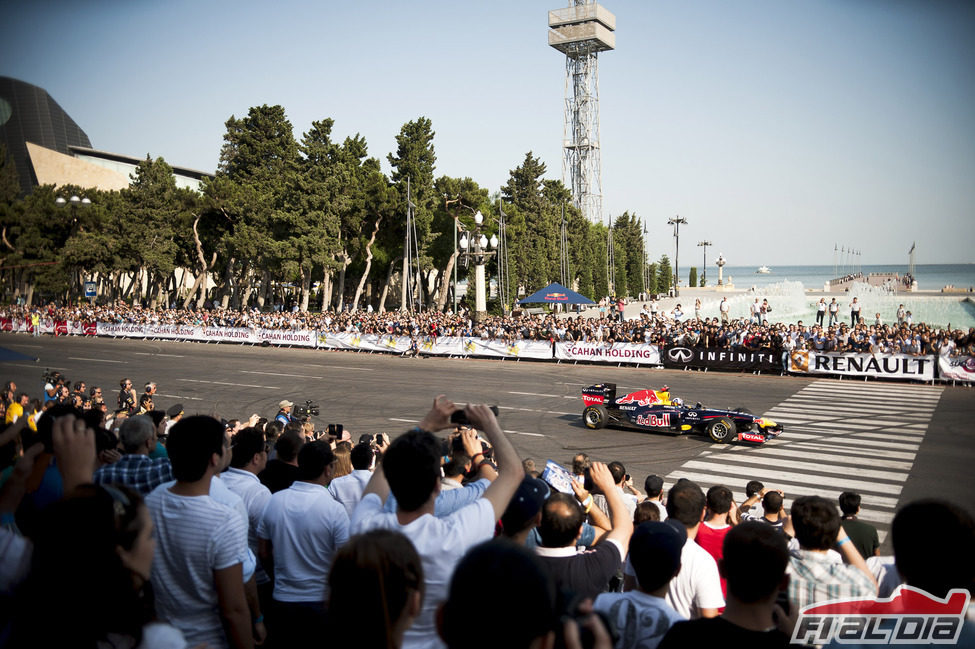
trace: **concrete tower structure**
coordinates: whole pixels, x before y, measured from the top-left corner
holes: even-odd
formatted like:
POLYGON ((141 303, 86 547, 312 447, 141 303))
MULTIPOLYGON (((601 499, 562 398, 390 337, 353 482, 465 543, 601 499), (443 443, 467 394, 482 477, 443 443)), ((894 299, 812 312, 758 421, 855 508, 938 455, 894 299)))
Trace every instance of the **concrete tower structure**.
POLYGON ((572 0, 571 6, 549 12, 548 44, 566 55, 565 102, 563 145, 563 182, 571 189, 574 203, 591 222, 603 222, 602 203, 598 95, 598 53, 615 49, 615 16, 599 4, 590 0, 572 0))

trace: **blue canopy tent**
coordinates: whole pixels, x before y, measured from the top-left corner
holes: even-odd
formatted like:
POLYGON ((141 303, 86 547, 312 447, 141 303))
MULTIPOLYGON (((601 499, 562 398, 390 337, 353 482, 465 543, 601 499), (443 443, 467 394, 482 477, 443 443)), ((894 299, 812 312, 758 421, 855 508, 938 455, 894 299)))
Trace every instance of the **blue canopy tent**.
POLYGON ((517 302, 517 305, 546 303, 555 304, 584 304, 588 305, 595 304, 592 300, 557 283, 553 283, 548 286, 540 290, 517 302))

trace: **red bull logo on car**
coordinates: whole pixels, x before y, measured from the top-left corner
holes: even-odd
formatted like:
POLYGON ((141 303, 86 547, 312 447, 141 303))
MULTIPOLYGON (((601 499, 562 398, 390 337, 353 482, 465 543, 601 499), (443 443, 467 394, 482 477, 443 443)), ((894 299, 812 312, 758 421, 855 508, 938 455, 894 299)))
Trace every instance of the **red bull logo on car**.
POLYGON ((670 413, 664 413, 659 415, 656 414, 642 415, 637 416, 636 421, 638 425, 657 427, 670 427, 670 413))
POLYGON ((616 405, 622 405, 635 404, 641 406, 646 406, 662 402, 655 390, 647 389, 630 393, 616 400, 616 405))

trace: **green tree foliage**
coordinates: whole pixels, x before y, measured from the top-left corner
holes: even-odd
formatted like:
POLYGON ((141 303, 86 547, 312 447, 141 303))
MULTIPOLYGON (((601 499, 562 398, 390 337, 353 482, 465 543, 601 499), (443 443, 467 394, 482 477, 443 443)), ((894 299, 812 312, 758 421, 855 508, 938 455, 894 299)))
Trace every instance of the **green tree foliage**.
POLYGON ((432 229, 433 212, 440 200, 434 189, 434 178, 436 158, 433 140, 435 135, 430 118, 420 117, 403 125, 396 138, 397 148, 395 154, 391 153, 386 157, 392 167, 391 180, 396 190, 395 202, 400 206, 403 217, 399 219, 395 234, 399 236, 399 240, 405 242, 407 190, 409 185, 410 199, 415 206, 414 213, 421 270, 428 272, 433 268, 433 261, 427 252, 430 243, 442 234, 432 229))
POLYGON ((657 293, 668 293, 673 284, 673 273, 669 258, 665 253, 661 258, 657 265, 657 293))
POLYGON ((696 267, 691 267, 689 273, 688 286, 693 287, 698 285, 698 273, 696 267))
POLYGON ((659 292, 658 285, 658 268, 656 262, 652 262, 647 265, 646 273, 647 271, 647 292, 651 294, 655 294, 659 292))
POLYGON ((521 165, 510 171, 508 182, 501 189, 510 219, 507 228, 509 243, 517 246, 519 253, 511 265, 513 282, 524 287, 526 293, 530 293, 559 278, 559 236, 563 194, 559 195, 557 186, 550 189, 547 196, 543 194, 546 165, 529 151, 521 165), (553 204, 551 198, 558 200, 558 204, 553 204))

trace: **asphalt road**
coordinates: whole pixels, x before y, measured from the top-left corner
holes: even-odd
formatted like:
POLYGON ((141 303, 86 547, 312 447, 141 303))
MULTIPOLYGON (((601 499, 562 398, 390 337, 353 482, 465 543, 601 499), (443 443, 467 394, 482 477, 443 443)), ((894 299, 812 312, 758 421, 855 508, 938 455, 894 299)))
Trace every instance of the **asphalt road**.
MULTIPOLYGON (((758 414, 785 408, 803 394, 827 394, 816 390, 832 389, 821 406, 858 409, 862 398, 854 389, 869 390, 875 405, 910 403, 910 386, 807 378, 537 362, 430 358, 405 359, 388 355, 221 344, 70 337, 29 337, 22 334, 2 333, 0 346, 40 360, 0 362, 0 380, 12 380, 32 394, 40 394, 43 369, 58 369, 69 378, 100 386, 112 406, 122 377, 132 378, 138 391, 148 379, 158 383, 157 408, 182 402, 187 413, 204 413, 226 418, 247 418, 253 411, 272 418, 281 399, 317 401, 322 411, 317 424, 340 423, 355 434, 385 431, 395 434, 421 419, 435 395, 443 392, 457 403, 483 402, 500 406, 500 422, 523 457, 568 463, 574 453, 582 450, 598 461, 622 460, 640 488, 646 474, 679 475, 686 466, 728 450, 736 457, 757 453, 755 448, 718 448, 703 437, 686 435, 679 437, 621 430, 591 431, 582 426, 580 388, 596 382, 617 382, 620 391, 670 384, 672 394, 718 407, 743 406, 758 414)), ((917 444, 899 460, 906 470, 903 482, 885 490, 901 503, 921 497, 947 497, 975 512, 975 398, 972 388, 948 387, 938 391, 920 385, 933 410, 910 430, 917 444)), ((851 474, 871 465, 871 456, 852 458, 851 474)), ((790 449, 789 423, 778 448, 790 449)), ((884 432, 874 434, 873 445, 882 450, 884 432)), ((857 432, 848 426, 841 434, 857 432)))

